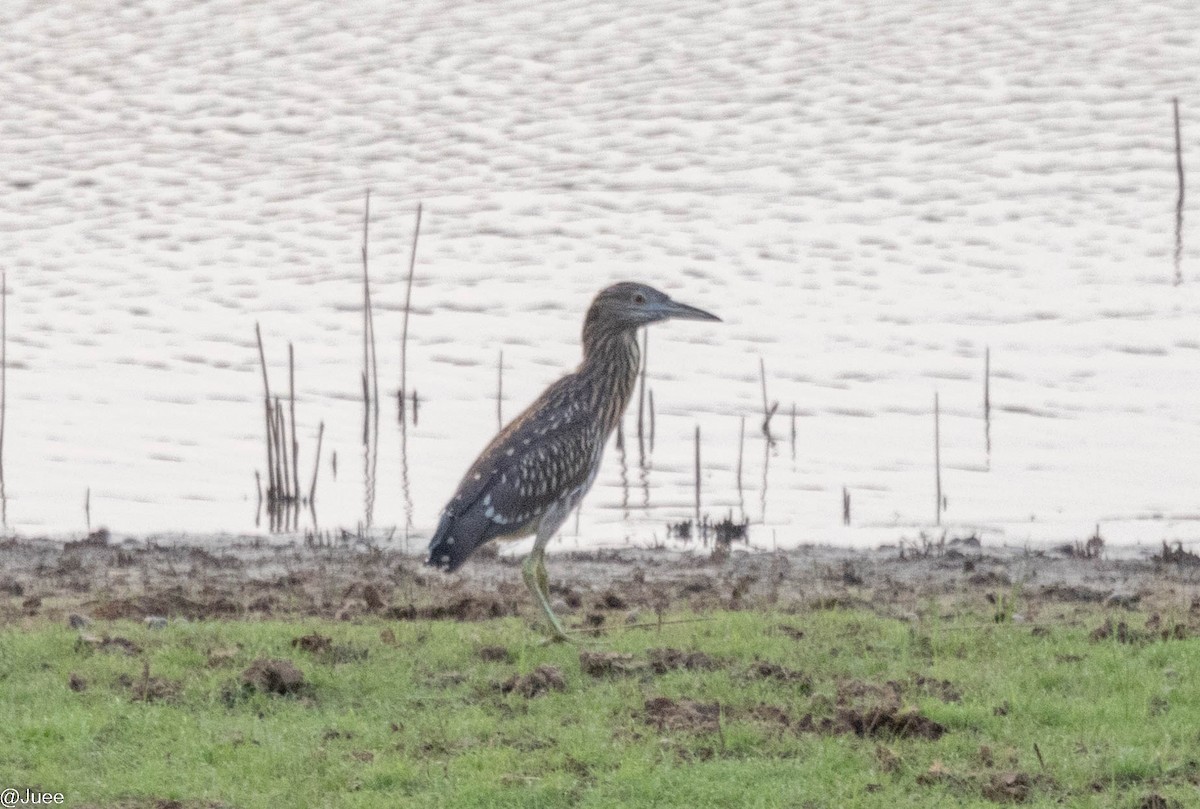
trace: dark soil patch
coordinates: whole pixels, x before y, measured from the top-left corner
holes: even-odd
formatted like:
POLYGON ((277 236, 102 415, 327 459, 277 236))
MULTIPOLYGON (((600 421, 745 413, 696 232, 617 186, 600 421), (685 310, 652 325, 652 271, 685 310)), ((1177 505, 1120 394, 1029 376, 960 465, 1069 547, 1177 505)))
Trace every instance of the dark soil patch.
POLYGON ((758 661, 748 668, 748 674, 751 678, 776 680, 780 682, 798 684, 805 693, 811 690, 812 682, 811 677, 803 672, 791 669, 781 665, 767 661, 758 661))
POLYGON ((864 710, 850 709, 839 710, 837 714, 838 722, 859 737, 912 738, 936 740, 946 732, 946 727, 914 710, 899 710, 893 706, 880 706, 864 710))
POLYGON ((634 674, 646 670, 648 664, 634 660, 634 655, 608 652, 595 652, 583 650, 579 654, 579 660, 581 671, 589 676, 596 677, 616 676, 634 674))
POLYGON ((500 685, 501 692, 505 694, 514 693, 527 698, 533 698, 551 691, 566 691, 566 683, 561 670, 556 666, 543 665, 538 667, 526 675, 515 675, 500 685))
POLYGON ((626 599, 614 591, 608 590, 603 593, 596 602, 596 609, 618 610, 625 609, 628 605, 626 599))
POLYGON ((873 683, 857 680, 848 680, 838 684, 836 700, 838 706, 845 706, 867 702, 871 704, 883 704, 899 707, 903 687, 897 681, 889 681, 883 684, 873 683))
POLYGON ((291 646, 313 654, 322 654, 328 652, 333 646, 332 638, 315 633, 312 633, 307 635, 296 637, 291 640, 291 646))
POLYGON ((516 602, 486 597, 477 597, 468 595, 448 603, 419 607, 411 604, 404 607, 392 607, 385 612, 385 617, 400 620, 435 620, 480 621, 517 615, 520 610, 516 602))
POLYGON ((110 636, 106 635, 99 637, 84 635, 78 638, 76 642, 76 650, 88 649, 93 651, 114 652, 120 652, 130 656, 135 656, 141 653, 142 649, 138 644, 122 636, 110 636))
POLYGON ((334 644, 332 638, 315 633, 293 638, 290 644, 295 648, 308 652, 319 658, 323 663, 334 664, 361 662, 369 657, 369 650, 344 644, 334 644))
POLYGON ((928 678, 917 673, 913 678, 914 683, 919 690, 944 702, 960 702, 962 698, 961 690, 949 680, 940 680, 933 678, 928 678))
POLYGON ((1100 642, 1105 641, 1115 636, 1118 642, 1125 644, 1142 644, 1153 640, 1154 636, 1148 632, 1132 628, 1124 621, 1117 622, 1114 627, 1113 619, 1109 618, 1090 633, 1089 638, 1092 642, 1100 642))
POLYGON ((90 611, 93 617, 106 620, 131 619, 139 620, 150 616, 183 617, 193 620, 234 616, 242 612, 241 606, 227 596, 218 596, 205 601, 194 600, 184 595, 183 587, 173 587, 158 592, 129 598, 109 600, 95 604, 90 611))
POLYGON ((790 729, 792 723, 791 716, 787 710, 781 706, 763 703, 749 709, 748 714, 750 718, 769 725, 775 725, 790 729))
POLYGON ((777 628, 781 632, 788 637, 796 641, 799 641, 805 638, 805 630, 800 628, 784 624, 780 624, 777 628))
POLYGON ((86 691, 88 687, 88 683, 86 679, 77 673, 72 672, 69 676, 68 681, 68 687, 75 692, 81 692, 86 691))
POLYGON ((307 689, 303 673, 290 660, 259 658, 252 662, 250 666, 242 672, 241 678, 244 685, 260 692, 277 695, 295 695, 307 689))
POLYGON ((1160 794, 1154 793, 1149 793, 1138 804, 1138 809, 1177 809, 1181 805, 1176 801, 1170 800, 1160 794))
POLYGON ((1066 602, 1089 603, 1098 603, 1103 601, 1106 597, 1105 593, 1085 587, 1063 584, 1055 584, 1040 588, 1039 594, 1042 598, 1066 602))
POLYGON ((1029 798, 1033 785, 1033 779, 1028 775, 1022 772, 1002 772, 993 774, 982 786, 982 794, 984 798, 999 803, 1023 803, 1029 798))
POLYGON ((675 700, 668 697, 656 697, 645 701, 643 712, 644 721, 662 731, 716 732, 719 728, 720 716, 720 703, 703 703, 687 699, 675 700))
POLYGON ((681 669, 690 670, 714 670, 720 668, 721 664, 705 653, 698 651, 687 652, 677 649, 668 647, 666 648, 653 648, 648 650, 649 663, 652 670, 657 674, 661 675, 669 671, 681 669))
POLYGON ((143 665, 143 671, 141 677, 133 677, 127 674, 120 675, 117 680, 118 685, 129 690, 131 700, 135 702, 151 702, 174 701, 182 691, 182 686, 180 682, 152 676, 149 672, 149 663, 143 665))
POLYGON ((485 646, 479 649, 478 654, 479 658, 486 662, 494 662, 509 663, 513 662, 514 656, 506 647, 500 646, 485 646))

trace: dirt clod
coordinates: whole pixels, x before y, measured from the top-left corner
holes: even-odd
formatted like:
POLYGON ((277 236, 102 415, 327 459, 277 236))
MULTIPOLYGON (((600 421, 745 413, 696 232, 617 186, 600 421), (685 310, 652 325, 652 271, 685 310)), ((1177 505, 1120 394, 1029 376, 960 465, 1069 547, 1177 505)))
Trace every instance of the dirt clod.
POLYGON ((501 692, 505 694, 514 693, 527 698, 533 698, 552 691, 566 691, 566 683, 561 670, 557 666, 541 665, 526 675, 515 675, 500 685, 501 692))
POLYGON ((646 723, 657 727, 659 731, 666 730, 700 732, 715 732, 719 729, 720 709, 719 703, 703 703, 687 699, 675 700, 668 697, 656 697, 645 701, 643 715, 646 723))
POLYGON ((294 647, 313 654, 319 654, 327 652, 332 648, 333 643, 330 637, 321 635, 317 633, 310 633, 310 634, 293 638, 290 643, 294 647))
POLYGON ((860 711, 856 709, 843 709, 838 711, 838 720, 857 736, 911 738, 919 738, 933 740, 940 738, 946 731, 946 727, 914 710, 898 710, 891 706, 881 706, 860 711))
POLYGON ((811 677, 803 672, 791 669, 781 665, 767 661, 758 661, 748 668, 748 676, 759 679, 771 679, 781 682, 798 684, 806 692, 811 689, 812 683, 811 677))
POLYGON ((687 652, 673 648, 649 648, 648 653, 650 666, 655 673, 660 675, 672 670, 682 669, 691 670, 712 670, 720 667, 719 663, 704 652, 698 651, 687 652))
POLYGON ((1029 798, 1032 786, 1032 780, 1029 775, 1021 772, 1004 772, 993 774, 990 778, 982 787, 982 794, 984 798, 999 803, 1023 803, 1029 798))
POLYGON ((250 666, 242 672, 241 679, 244 684, 261 692, 278 695, 293 695, 303 690, 306 684, 303 673, 290 660, 259 658, 252 662, 250 666))
POLYGON ((136 656, 142 652, 142 647, 130 640, 121 636, 110 636, 106 635, 99 637, 88 635, 81 635, 77 640, 75 646, 77 650, 87 649, 106 652, 121 652, 129 656, 136 656))
POLYGON ((579 654, 580 671, 593 677, 600 677, 631 674, 646 670, 647 664, 635 660, 633 655, 602 651, 596 652, 582 650, 579 654))
POLYGON ((479 649, 478 655, 480 659, 486 662, 493 662, 512 663, 514 655, 504 646, 485 646, 479 649))

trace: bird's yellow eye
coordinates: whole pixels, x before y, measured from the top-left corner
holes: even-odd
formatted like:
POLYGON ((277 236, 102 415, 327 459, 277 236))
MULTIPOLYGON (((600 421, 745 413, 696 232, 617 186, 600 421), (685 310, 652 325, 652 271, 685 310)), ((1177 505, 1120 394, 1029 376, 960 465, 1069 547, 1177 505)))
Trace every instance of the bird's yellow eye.
POLYGON ((636 293, 634 296, 634 302, 637 304, 643 304, 646 302, 646 298, 644 294, 640 293, 636 293))

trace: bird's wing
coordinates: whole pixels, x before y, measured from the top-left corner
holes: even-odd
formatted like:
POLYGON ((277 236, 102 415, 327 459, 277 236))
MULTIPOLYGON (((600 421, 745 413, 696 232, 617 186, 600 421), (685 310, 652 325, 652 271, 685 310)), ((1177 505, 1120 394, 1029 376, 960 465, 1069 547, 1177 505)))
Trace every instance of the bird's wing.
POLYGON ((441 515, 442 519, 430 545, 430 562, 452 570, 461 565, 474 549, 495 537, 529 534, 546 511, 565 495, 579 493, 588 486, 606 437, 573 376, 568 376, 555 383, 493 439, 470 468, 441 515))

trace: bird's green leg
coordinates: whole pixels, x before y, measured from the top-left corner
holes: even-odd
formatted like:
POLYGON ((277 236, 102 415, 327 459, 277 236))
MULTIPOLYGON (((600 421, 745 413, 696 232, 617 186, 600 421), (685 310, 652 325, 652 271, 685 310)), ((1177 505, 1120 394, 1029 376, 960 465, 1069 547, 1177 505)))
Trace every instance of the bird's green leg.
POLYGON ((571 640, 562 624, 551 608, 548 587, 548 577, 544 561, 544 547, 559 525, 543 525, 539 530, 533 549, 522 565, 523 579, 550 626, 550 633, 554 641, 567 641, 571 640))

